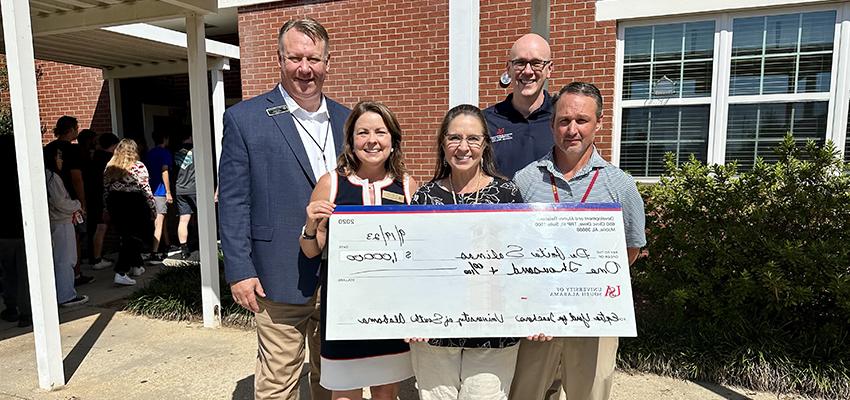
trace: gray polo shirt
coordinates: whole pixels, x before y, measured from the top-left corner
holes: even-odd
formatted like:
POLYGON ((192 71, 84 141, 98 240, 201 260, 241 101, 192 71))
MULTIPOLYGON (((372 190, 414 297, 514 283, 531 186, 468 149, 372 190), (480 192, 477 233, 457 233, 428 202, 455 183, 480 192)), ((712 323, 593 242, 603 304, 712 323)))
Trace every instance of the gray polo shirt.
POLYGON ((564 203, 580 203, 592 179, 595 170, 599 169, 599 175, 586 200, 587 203, 607 203, 616 202, 622 205, 627 248, 639 248, 646 245, 644 203, 637 189, 634 179, 623 171, 604 160, 594 149, 592 156, 586 165, 571 179, 567 180, 555 165, 552 151, 518 171, 514 178, 524 201, 528 203, 555 203, 549 173, 554 175, 560 201, 564 203))

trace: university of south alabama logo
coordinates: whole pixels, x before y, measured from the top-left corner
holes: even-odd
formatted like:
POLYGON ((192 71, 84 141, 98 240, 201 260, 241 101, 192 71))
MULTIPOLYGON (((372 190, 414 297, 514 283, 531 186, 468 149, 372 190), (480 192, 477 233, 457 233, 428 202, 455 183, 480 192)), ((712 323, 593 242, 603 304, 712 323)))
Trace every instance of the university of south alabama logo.
POLYGON ((621 293, 620 285, 613 286, 609 285, 608 285, 605 291, 604 297, 614 298, 618 297, 622 294, 621 293))
POLYGON ((505 129, 503 128, 499 128, 496 130, 496 134, 491 137, 491 140, 493 143, 507 140, 511 140, 513 136, 513 133, 505 133, 505 129))

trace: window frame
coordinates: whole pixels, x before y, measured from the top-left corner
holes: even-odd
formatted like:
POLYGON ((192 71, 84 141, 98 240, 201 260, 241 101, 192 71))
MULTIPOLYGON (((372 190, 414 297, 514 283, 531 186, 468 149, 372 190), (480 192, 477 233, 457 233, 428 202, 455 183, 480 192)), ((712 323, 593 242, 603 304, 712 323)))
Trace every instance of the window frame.
MULTIPOLYGON (((850 110, 850 1, 840 4, 828 4, 776 7, 764 9, 682 16, 673 16, 627 21, 618 21, 616 45, 615 76, 612 123, 612 163, 619 167, 621 159, 623 119, 623 110, 627 108, 705 104, 710 106, 706 161, 710 164, 721 164, 726 162, 726 139, 729 105, 736 104, 780 103, 827 101, 827 126, 824 139, 833 141, 843 158, 850 110), (829 92, 729 96, 732 56, 733 22, 735 18, 760 17, 834 10, 836 17, 833 38, 832 61, 829 92), (704 97, 634 100, 623 100, 625 45, 625 29, 630 28, 667 24, 711 21, 715 23, 711 94, 709 98, 704 97)), ((635 177, 642 182, 657 182, 659 177, 635 177)))

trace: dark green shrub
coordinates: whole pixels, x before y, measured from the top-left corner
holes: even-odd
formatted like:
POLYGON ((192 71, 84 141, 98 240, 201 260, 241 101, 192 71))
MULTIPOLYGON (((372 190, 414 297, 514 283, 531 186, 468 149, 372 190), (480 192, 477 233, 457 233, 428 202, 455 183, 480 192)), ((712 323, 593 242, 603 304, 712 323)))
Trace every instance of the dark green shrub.
MULTIPOLYGON (((201 319, 202 315, 201 282, 201 275, 199 267, 185 267, 181 268, 164 268, 144 287, 131 294, 125 310, 137 314, 155 318, 182 321, 196 321, 201 319)), ((249 327, 253 325, 253 315, 234 302, 227 283, 223 279, 223 274, 220 274, 221 302, 221 317, 223 324, 232 326, 249 327)))
POLYGON ((831 143, 822 149, 811 142, 799 147, 790 135, 776 148, 781 161, 770 165, 758 159, 752 171, 738 171, 735 164, 707 166, 692 159, 677 168, 672 157, 667 158, 668 175, 657 184, 641 187, 647 206, 648 256, 635 264, 631 270, 634 286, 639 338, 622 342, 621 365, 684 378, 714 381, 779 392, 797 392, 830 398, 850 398, 850 175, 831 143))

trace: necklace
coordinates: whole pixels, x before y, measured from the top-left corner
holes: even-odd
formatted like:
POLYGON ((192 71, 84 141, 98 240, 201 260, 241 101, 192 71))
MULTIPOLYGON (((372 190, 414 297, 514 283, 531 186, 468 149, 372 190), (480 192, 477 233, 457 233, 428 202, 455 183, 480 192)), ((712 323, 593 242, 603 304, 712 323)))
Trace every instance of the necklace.
MULTIPOLYGON (((475 193, 475 198, 473 204, 478 204, 481 187, 480 186, 480 182, 481 174, 477 172, 476 177, 475 186, 478 188, 475 193)), ((449 182, 450 189, 452 194, 454 204, 458 204, 455 189, 454 191, 453 183, 451 177, 451 173, 448 178, 449 182)), ((460 198, 463 200, 463 197, 460 198)))
POLYGON ((329 134, 330 124, 330 120, 327 121, 326 130, 323 142, 321 145, 319 143, 301 122, 298 118, 292 115, 292 119, 298 124, 307 135, 320 151, 322 158, 324 169, 326 172, 329 170, 327 166, 327 161, 325 151, 329 134))

